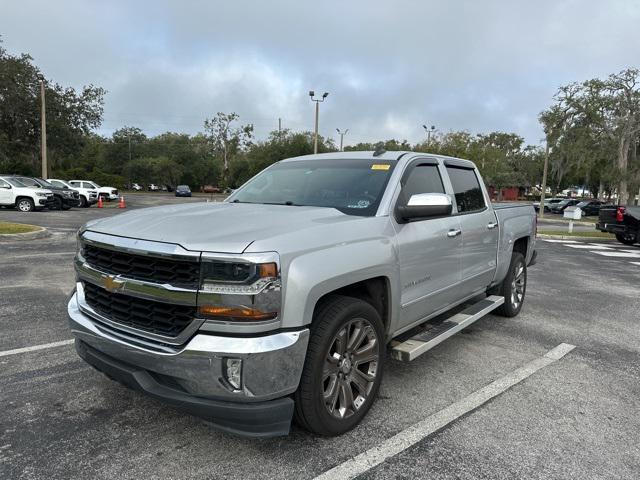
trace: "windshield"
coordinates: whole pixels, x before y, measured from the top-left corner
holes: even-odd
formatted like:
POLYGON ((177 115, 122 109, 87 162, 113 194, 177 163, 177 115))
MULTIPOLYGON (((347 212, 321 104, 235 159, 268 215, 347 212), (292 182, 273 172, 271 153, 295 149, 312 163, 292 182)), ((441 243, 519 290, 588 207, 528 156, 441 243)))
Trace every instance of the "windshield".
POLYGON ((308 160, 284 162, 278 163, 265 170, 246 184, 230 198, 232 202, 324 207, 335 208, 346 214, 362 216, 374 216, 396 162, 387 160, 349 159, 332 159, 330 160, 308 160))
POLYGON ((582 207, 586 206, 591 202, 587 201, 584 201, 579 203, 578 202, 577 207, 583 208, 582 207))
POLYGON ((8 177, 10 178, 5 178, 5 180, 15 187, 27 187, 27 185, 23 183, 16 178, 12 177, 8 177))
POLYGON ((37 178, 33 179, 42 186, 45 187, 53 187, 55 188, 51 183, 46 180, 37 178))

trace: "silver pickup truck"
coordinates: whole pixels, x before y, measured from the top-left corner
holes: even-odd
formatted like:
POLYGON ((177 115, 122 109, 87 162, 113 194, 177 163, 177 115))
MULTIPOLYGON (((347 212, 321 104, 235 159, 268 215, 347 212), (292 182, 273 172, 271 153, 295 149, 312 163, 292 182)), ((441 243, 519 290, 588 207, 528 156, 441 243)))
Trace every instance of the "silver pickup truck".
POLYGON ((283 160, 267 168, 221 203, 193 203, 143 209, 88 223, 79 232, 75 267, 78 281, 67 308, 79 356, 111 378, 203 418, 221 429, 250 436, 287 435, 293 417, 302 427, 321 435, 338 435, 354 427, 371 407, 381 382, 386 354, 400 361, 410 361, 479 318, 494 310, 505 316, 517 316, 524 302, 528 267, 535 259, 536 219, 532 205, 492 205, 477 169, 471 161, 420 153, 376 151, 322 154, 283 160))

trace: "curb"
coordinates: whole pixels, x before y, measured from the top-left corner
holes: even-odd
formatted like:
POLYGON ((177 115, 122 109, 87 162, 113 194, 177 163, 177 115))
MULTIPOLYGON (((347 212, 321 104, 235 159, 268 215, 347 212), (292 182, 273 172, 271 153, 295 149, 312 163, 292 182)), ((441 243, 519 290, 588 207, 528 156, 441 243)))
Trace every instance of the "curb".
POLYGON ((616 241, 616 238, 611 238, 592 236, 584 236, 562 235, 554 235, 539 233, 535 236, 538 238, 558 239, 565 240, 578 240, 590 241, 595 240, 608 242, 609 241, 616 241))
POLYGON ((38 230, 30 232, 10 234, 0 234, 0 240, 30 240, 44 238, 48 237, 52 234, 44 227, 38 227, 38 230))
MULTIPOLYGON (((564 223, 568 225, 569 221, 568 220, 564 221, 564 217, 560 216, 558 219, 548 218, 549 217, 542 218, 538 217, 538 223, 564 223)), ((573 223, 575 225, 594 226, 595 228, 595 223, 591 222, 582 221, 578 220, 574 220, 573 223)))

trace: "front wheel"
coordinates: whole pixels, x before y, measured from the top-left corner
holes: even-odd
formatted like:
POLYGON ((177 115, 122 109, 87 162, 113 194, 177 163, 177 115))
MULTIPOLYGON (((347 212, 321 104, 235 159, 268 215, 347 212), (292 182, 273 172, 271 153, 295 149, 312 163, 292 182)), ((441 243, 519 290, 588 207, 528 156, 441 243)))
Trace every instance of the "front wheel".
POLYGON ((621 243, 627 245, 633 245, 637 242, 638 238, 637 234, 626 233, 624 234, 616 234, 616 239, 621 243))
POLYGON ((35 205, 32 199, 28 198, 20 198, 16 204, 16 206, 20 212, 31 212, 35 210, 35 205))
POLYGON ((367 413, 373 403, 382 379, 384 348, 383 340, 384 334, 382 322, 379 313, 368 303, 359 299, 337 295, 329 298, 320 305, 314 316, 306 359, 299 387, 295 394, 295 415, 298 423, 313 433, 330 436, 340 435, 355 427, 367 413))
POLYGON ((503 304, 496 311, 497 314, 507 317, 514 317, 518 315, 523 305, 526 291, 527 277, 527 269, 524 255, 519 252, 513 252, 508 272, 498 291, 498 295, 503 296, 505 300, 503 304))

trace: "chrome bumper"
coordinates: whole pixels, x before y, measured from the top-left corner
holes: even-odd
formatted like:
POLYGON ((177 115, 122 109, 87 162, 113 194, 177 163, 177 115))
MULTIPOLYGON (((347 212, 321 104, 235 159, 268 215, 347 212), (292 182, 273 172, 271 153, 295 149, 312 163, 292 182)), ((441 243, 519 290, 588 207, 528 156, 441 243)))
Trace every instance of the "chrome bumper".
POLYGON ((169 352, 129 343, 126 336, 93 319, 79 308, 78 295, 74 292, 68 303, 68 313, 71 330, 74 336, 94 349, 122 362, 156 374, 156 378, 193 396, 230 402, 259 402, 278 398, 293 393, 297 388, 305 358, 309 334, 308 328, 292 332, 282 332, 270 335, 251 337, 227 337, 196 333, 185 345, 175 352, 169 352), (242 389, 236 391, 224 380, 223 363, 226 358, 242 359, 242 389))

